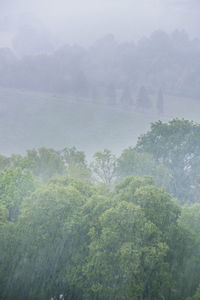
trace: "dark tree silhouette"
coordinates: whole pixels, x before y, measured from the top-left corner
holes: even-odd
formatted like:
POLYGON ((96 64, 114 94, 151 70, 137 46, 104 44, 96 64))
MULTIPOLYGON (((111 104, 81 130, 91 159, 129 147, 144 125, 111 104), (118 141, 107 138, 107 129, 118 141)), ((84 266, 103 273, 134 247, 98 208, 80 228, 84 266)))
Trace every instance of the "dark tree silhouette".
POLYGON ((136 102, 136 107, 138 110, 145 109, 150 109, 152 106, 152 104, 148 94, 147 89, 143 86, 142 86, 139 91, 138 96, 136 102))

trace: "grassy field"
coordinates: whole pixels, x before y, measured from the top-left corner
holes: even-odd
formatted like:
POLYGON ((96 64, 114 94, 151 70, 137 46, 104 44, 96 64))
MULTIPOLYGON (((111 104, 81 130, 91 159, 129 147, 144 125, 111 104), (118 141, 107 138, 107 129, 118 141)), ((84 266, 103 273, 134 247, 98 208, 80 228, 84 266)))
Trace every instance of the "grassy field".
POLYGON ((56 95, 18 90, 0 88, 0 153, 9 155, 13 153, 24 153, 26 149, 37 148, 42 146, 60 149, 67 147, 75 146, 79 149, 85 151, 89 157, 96 151, 102 150, 105 148, 111 149, 114 153, 118 154, 126 147, 135 145, 139 135, 146 132, 150 128, 150 123, 160 119, 167 121, 174 117, 189 119, 200 123, 200 101, 170 96, 165 96, 165 113, 161 118, 154 109, 141 113, 136 112, 134 108, 110 107, 104 104, 98 104, 91 101, 77 100, 65 95, 56 95))

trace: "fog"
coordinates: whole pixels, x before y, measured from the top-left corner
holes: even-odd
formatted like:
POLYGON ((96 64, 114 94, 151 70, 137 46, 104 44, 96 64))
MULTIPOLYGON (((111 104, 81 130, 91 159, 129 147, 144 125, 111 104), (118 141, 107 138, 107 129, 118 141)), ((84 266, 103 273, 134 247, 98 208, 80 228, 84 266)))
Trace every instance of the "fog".
POLYGON ((0 45, 16 47, 15 42, 16 38, 20 39, 23 45, 27 43, 25 30, 30 27, 48 41, 48 45, 45 50, 50 49, 59 45, 67 43, 72 44, 80 44, 86 46, 90 45, 97 39, 108 33, 114 34, 117 40, 122 41, 138 40, 145 35, 150 35, 155 29, 161 29, 169 32, 175 29, 184 29, 193 37, 199 37, 199 26, 198 10, 200 5, 198 0, 193 0, 187 1, 183 0, 177 1, 170 0, 166 1, 158 0, 104 0, 100 1, 96 0, 77 0, 73 1, 55 0, 32 1, 18 0, 6 0, 0 2, 0 45))
POLYGON ((70 1, 58 0, 29 1, 21 0, 0 1, 0 73, 1 129, 2 153, 22 152, 29 148, 43 146, 61 148, 66 145, 77 146, 91 155, 101 148, 109 148, 119 154, 124 147, 135 144, 138 136, 149 128, 150 123, 159 119, 166 120, 177 117, 190 119, 199 122, 199 86, 199 69, 198 65, 200 48, 199 16, 200 1, 192 1, 131 0, 101 0, 70 1), (145 87, 151 103, 151 109, 146 108, 142 113, 137 103, 142 87, 145 87), (164 113, 160 116, 156 102, 159 88, 164 94, 164 113), (191 103, 196 109, 189 111, 191 103), (40 130, 34 129, 38 126, 40 130))
POLYGON ((200 0, 107 0, 0 0, 0 300, 131 300, 200 300, 200 29, 199 13, 200 0))

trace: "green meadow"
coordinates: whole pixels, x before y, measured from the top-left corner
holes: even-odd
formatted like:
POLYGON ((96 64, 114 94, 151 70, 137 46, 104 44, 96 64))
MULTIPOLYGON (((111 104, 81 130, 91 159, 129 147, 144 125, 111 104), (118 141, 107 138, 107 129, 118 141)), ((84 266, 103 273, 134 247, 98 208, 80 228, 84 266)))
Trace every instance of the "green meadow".
POLYGON ((149 110, 141 112, 136 111, 134 105, 131 107, 123 107, 119 105, 113 106, 106 105, 103 98, 101 103, 91 99, 80 99, 72 96, 60 94, 51 94, 12 89, 0 88, 0 154, 24 153, 26 149, 37 148, 43 146, 58 149, 75 146, 79 149, 85 151, 89 158, 94 152, 108 148, 118 155, 124 148, 135 145, 138 136, 146 132, 150 128, 150 123, 159 120, 167 121, 173 118, 183 118, 200 122, 200 117, 197 111, 200 111, 200 101, 193 99, 183 98, 167 95, 164 96, 164 113, 161 117, 156 110, 155 100, 152 95, 153 108, 149 110))

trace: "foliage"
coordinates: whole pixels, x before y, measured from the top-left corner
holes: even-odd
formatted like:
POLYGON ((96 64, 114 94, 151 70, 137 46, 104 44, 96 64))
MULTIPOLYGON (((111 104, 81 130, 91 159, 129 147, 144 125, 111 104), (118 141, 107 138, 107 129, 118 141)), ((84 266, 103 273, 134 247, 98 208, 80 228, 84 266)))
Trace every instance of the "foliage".
POLYGON ((94 159, 92 163, 91 162, 91 167, 94 173, 97 177, 97 179, 99 179, 103 182, 109 185, 111 185, 113 181, 115 176, 116 164, 116 157, 112 154, 110 150, 106 149, 105 148, 103 152, 96 152, 93 157, 94 159))
POLYGON ((55 149, 50 149, 43 147, 37 150, 33 149, 31 150, 27 150, 27 154, 24 159, 27 163, 28 168, 30 169, 34 176, 45 181, 46 181, 53 176, 57 174, 64 174, 64 170, 65 171, 62 159, 58 151, 53 150, 55 149))
POLYGON ((185 270, 181 272, 180 280, 185 283, 183 287, 182 285, 182 289, 187 296, 194 294, 200 281, 200 272, 199 274, 200 266, 200 234, 199 236, 200 230, 200 204, 194 204, 191 206, 184 206, 179 222, 182 228, 187 231, 190 237, 191 241, 188 256, 186 256, 183 265, 183 270, 185 270))
POLYGON ((135 176, 150 176, 154 177, 156 184, 159 186, 167 188, 169 187, 170 177, 170 173, 168 169, 162 164, 157 162, 156 161, 153 157, 153 155, 148 153, 143 152, 139 153, 135 151, 136 150, 132 148, 128 148, 123 151, 121 155, 117 161, 117 165, 116 172, 118 179, 120 180, 128 176, 134 175, 135 176))
POLYGON ((21 168, 17 168, 12 170, 4 169, 0 174, 0 204, 4 205, 7 209, 9 214, 8 215, 8 220, 11 221, 16 221, 20 212, 20 206, 24 198, 31 194, 34 191, 36 183, 30 173, 27 171, 24 172, 21 168))
POLYGON ((79 235, 75 235, 80 216, 80 209, 84 202, 84 200, 80 193, 74 187, 70 186, 66 187, 51 183, 43 186, 35 192, 23 202, 23 207, 18 229, 19 232, 20 246, 17 250, 18 259, 18 263, 15 269, 15 276, 12 282, 12 290, 7 291, 8 299, 14 297, 14 294, 20 294, 23 289, 24 298, 33 299, 50 299, 51 296, 57 296, 59 292, 66 295, 69 291, 73 294, 68 283, 71 279, 66 277, 66 268, 71 267, 73 251, 77 246, 77 242, 79 242, 79 235), (23 250, 23 256, 19 255, 23 250))
MULTIPOLYGON (((83 152, 70 147, 60 151, 45 148, 28 152, 25 156, 13 156, 8 158, 9 164, 0 173, 0 300, 18 300, 22 299, 39 300, 59 299, 61 294, 66 300, 108 300, 112 299, 157 300, 170 300, 198 299, 200 276, 200 207, 198 203, 188 206, 181 207, 172 196, 158 185, 169 188, 168 181, 173 170, 171 163, 175 149, 170 149, 174 143, 183 139, 186 128, 182 132, 174 132, 167 143, 164 139, 169 152, 159 144, 152 151, 142 152, 143 147, 153 147, 152 132, 146 134, 150 140, 144 138, 143 143, 137 145, 137 151, 132 148, 126 149, 118 159, 108 150, 96 153, 92 164, 93 170, 100 181, 93 183, 87 179, 88 166, 83 152), (160 156, 155 158, 156 148, 160 156), (119 183, 114 185, 115 178, 119 183), (133 174, 141 177, 129 176, 133 174)), ((188 139, 193 132, 190 128, 196 125, 183 121, 175 120, 173 124, 175 129, 183 123, 188 129, 188 139)), ((185 144, 179 144, 184 153, 188 150, 186 140, 185 144)), ((191 157, 191 170, 194 162, 191 157)), ((198 188, 198 176, 196 182, 198 188)))
POLYGON ((141 136, 138 140, 136 148, 137 152, 147 152, 153 155, 156 161, 163 164, 167 167, 171 174, 170 187, 168 191, 178 198, 181 203, 186 203, 197 201, 195 189, 196 178, 199 174, 200 164, 200 138, 199 140, 200 132, 200 125, 183 119, 181 120, 175 119, 167 123, 164 123, 160 121, 152 124, 149 132, 141 136))
POLYGON ((190 297, 186 299, 188 300, 199 300, 200 298, 200 288, 199 286, 196 292, 193 297, 190 297))
POLYGON ((66 169, 67 176, 73 178, 85 179, 89 179, 91 175, 90 172, 89 168, 87 166, 86 160, 84 152, 80 151, 79 151, 74 147, 70 148, 65 148, 61 151, 61 155, 66 169))

